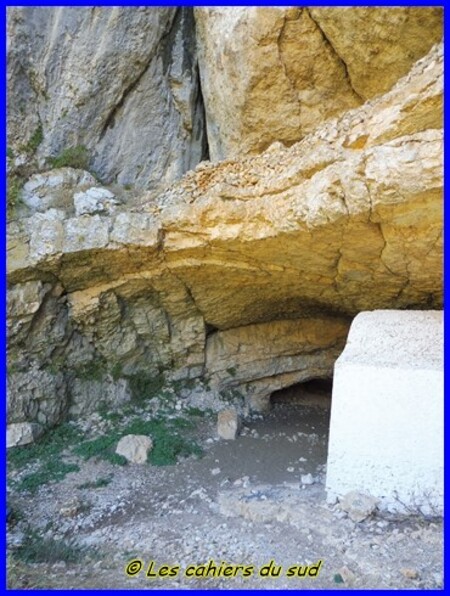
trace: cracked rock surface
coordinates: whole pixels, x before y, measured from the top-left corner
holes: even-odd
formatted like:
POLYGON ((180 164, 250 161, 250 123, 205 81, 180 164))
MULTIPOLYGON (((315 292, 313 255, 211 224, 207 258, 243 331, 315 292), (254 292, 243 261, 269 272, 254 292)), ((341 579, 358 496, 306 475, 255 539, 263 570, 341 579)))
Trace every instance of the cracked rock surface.
POLYGON ((304 137, 324 121, 389 90, 442 36, 442 13, 440 8, 390 7, 336 7, 327 8, 261 7, 205 8, 195 8, 202 87, 205 102, 211 160, 218 160, 248 153, 259 153, 276 140, 288 146, 304 137))
POLYGON ((164 372, 179 380, 210 376, 220 388, 238 388, 265 400, 270 392, 308 378, 330 376, 334 360, 342 348, 349 319, 362 310, 442 307, 442 45, 438 44, 389 92, 325 124, 288 149, 276 142, 262 155, 215 163, 203 163, 162 194, 112 189, 116 201, 106 209, 77 216, 73 198, 91 188, 83 174, 56 172, 55 177, 66 182, 58 193, 51 175, 40 177, 39 195, 12 218, 8 227, 9 305, 11 402, 10 421, 54 424, 69 407, 98 401, 103 393, 112 404, 127 398, 130 375, 157 375, 164 372), (265 339, 287 332, 293 335, 285 346, 273 341, 265 355, 265 339), (42 184, 49 180, 48 197, 42 184))

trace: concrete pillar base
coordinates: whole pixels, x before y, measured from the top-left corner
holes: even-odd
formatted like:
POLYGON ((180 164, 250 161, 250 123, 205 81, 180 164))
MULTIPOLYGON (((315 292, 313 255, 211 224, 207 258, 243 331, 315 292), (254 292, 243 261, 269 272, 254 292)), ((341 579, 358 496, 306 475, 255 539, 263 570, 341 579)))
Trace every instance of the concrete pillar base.
POLYGON ((379 499, 379 508, 384 510, 437 515, 443 512, 443 413, 443 313, 436 311, 374 311, 361 313, 353 320, 345 350, 336 362, 334 374, 326 486, 328 500, 333 501, 354 490, 369 494, 379 499))

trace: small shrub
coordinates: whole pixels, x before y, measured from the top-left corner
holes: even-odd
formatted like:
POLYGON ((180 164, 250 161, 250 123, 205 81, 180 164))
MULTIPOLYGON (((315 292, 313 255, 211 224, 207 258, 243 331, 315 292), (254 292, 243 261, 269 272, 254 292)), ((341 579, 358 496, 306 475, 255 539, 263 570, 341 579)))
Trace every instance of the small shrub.
POLYGON ((120 433, 115 432, 109 435, 103 435, 95 439, 81 443, 74 448, 73 452, 86 460, 87 460, 93 457, 98 457, 119 465, 124 465, 128 462, 124 457, 115 453, 115 447, 120 437, 120 433))
POLYGON ((155 397, 163 389, 165 382, 164 375, 161 373, 155 376, 149 376, 141 374, 130 375, 128 378, 132 399, 135 402, 140 402, 155 397))
POLYGON ((25 148, 27 152, 31 153, 35 153, 39 146, 43 140, 43 130, 41 122, 34 132, 27 144, 25 148))
POLYGON ((69 473, 79 471, 79 465, 66 463, 59 459, 50 460, 46 462, 35 472, 28 474, 17 483, 18 490, 34 493, 44 484, 52 481, 56 482, 62 480, 69 473))
POLYGON ((23 543, 15 552, 15 556, 20 560, 26 563, 55 563, 61 561, 68 563, 79 563, 89 552, 86 547, 81 547, 73 543, 62 540, 56 540, 52 538, 44 538, 35 531, 29 530, 23 543))
POLYGON ((8 210, 12 210, 20 201, 20 197, 22 189, 25 183, 25 179, 19 175, 15 174, 10 174, 7 178, 7 204, 8 210))
POLYGON ((103 478, 103 477, 93 481, 84 483, 77 486, 78 489, 92 489, 101 488, 106 486, 109 485, 112 479, 111 477, 103 478))
POLYGON ((27 143, 19 147, 19 150, 30 155, 34 154, 43 140, 43 130, 41 122, 35 130, 27 143))
POLYGON ((79 169, 88 170, 90 157, 87 148, 82 145, 70 147, 62 151, 58 156, 52 157, 48 157, 47 161, 52 168, 70 167, 79 169))

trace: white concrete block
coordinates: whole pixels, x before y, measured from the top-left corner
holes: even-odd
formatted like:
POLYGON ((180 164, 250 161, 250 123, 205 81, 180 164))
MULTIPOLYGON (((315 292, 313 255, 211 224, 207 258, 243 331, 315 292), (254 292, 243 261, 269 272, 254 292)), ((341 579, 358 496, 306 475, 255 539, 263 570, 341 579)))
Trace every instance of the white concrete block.
POLYGON ((335 364, 328 454, 326 487, 328 500, 332 501, 354 490, 379 498, 379 508, 392 511, 420 511, 426 514, 443 513, 443 452, 444 421, 443 402, 444 398, 443 375, 443 313, 436 311, 375 311, 360 313, 353 321, 345 349, 335 364))

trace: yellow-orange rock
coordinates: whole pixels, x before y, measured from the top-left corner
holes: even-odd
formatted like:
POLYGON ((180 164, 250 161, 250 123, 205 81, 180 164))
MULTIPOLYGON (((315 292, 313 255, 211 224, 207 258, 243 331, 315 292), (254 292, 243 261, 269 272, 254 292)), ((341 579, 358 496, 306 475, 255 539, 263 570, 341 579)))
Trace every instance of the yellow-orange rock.
POLYGON ((204 7, 195 9, 200 70, 206 111, 210 155, 213 160, 235 157, 240 154, 259 153, 276 140, 289 146, 311 132, 324 121, 389 90, 442 36, 442 9, 438 7, 357 7, 308 8, 280 7, 204 7))
POLYGON ((76 216, 71 200, 77 189, 69 190, 64 204, 50 201, 48 209, 11 222, 8 231, 10 361, 15 367, 16 407, 9 422, 35 421, 44 425, 61 415, 76 370, 84 374, 91 361, 104 363, 105 384, 114 374, 155 376, 164 370, 174 378, 197 378, 209 372, 218 387, 240 387, 266 400, 268 392, 314 376, 328 376, 349 319, 360 311, 383 308, 440 308, 442 304, 442 91, 443 67, 442 45, 437 45, 389 92, 328 122, 289 149, 276 142, 263 155, 201 166, 157 198, 143 193, 134 206, 112 205, 109 211, 76 216), (256 371, 253 347, 241 364, 232 351, 212 349, 216 344, 234 337, 239 345, 261 344, 265 335, 273 344, 256 371), (25 398, 41 376, 47 388, 33 404, 33 411, 25 398), (315 327, 316 340, 304 344, 298 337, 307 317, 315 327), (289 352, 274 339, 290 328, 289 352), (312 344, 322 351, 322 357, 306 365, 312 344), (223 366, 236 369, 236 377, 223 375, 223 366), (277 371, 270 369, 271 358, 280 365, 277 371), (24 303, 26 296, 35 306, 30 310, 24 303), (47 409, 39 410, 40 399, 47 409), (51 391, 51 400, 44 398, 51 391))

